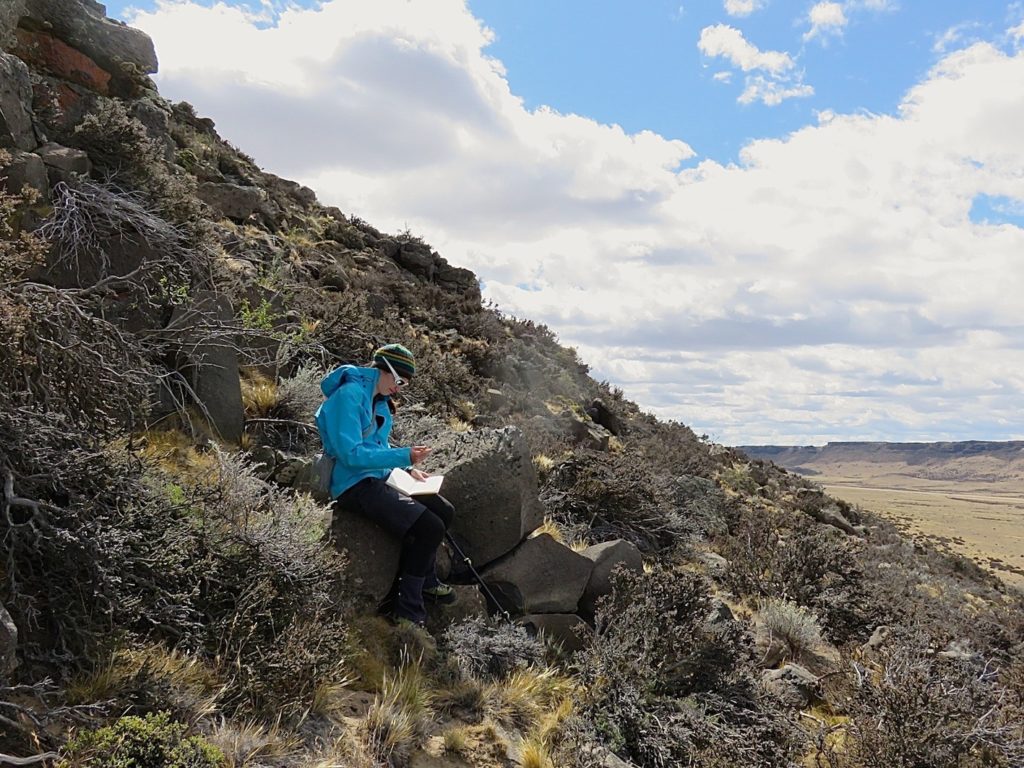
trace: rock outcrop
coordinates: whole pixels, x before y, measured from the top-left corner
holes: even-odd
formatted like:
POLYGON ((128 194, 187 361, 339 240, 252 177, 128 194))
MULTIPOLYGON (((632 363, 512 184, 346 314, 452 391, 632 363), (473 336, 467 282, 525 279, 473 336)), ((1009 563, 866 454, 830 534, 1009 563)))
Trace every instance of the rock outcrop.
POLYGON ((452 530, 478 568, 495 560, 513 549, 543 522, 543 511, 539 501, 536 474, 522 433, 513 427, 452 435, 435 446, 435 459, 430 466, 431 471, 446 475, 442 492, 456 507, 457 513, 452 530))
POLYGON ((542 534, 525 541, 511 553, 484 569, 481 575, 505 611, 516 615, 542 613, 565 614, 576 613, 593 566, 591 561, 555 540, 549 534, 542 534))
POLYGON ((32 96, 31 82, 28 68, 21 59, 13 55, 0 52, 0 147, 28 150, 32 150, 39 144, 33 124, 31 112, 32 96))
POLYGON ((640 551, 634 544, 621 540, 614 540, 589 547, 580 553, 593 563, 591 573, 579 605, 582 614, 591 617, 595 614, 598 599, 612 591, 612 573, 618 566, 627 571, 640 572, 644 568, 640 551))

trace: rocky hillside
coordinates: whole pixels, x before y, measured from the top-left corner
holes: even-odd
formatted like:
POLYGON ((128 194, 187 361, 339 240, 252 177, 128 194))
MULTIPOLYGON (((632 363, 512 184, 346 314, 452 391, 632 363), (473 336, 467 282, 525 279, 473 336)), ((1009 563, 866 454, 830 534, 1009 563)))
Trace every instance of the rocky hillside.
POLYGON ((791 766, 1018 766, 1024 763, 1024 613, 1020 597, 967 562, 906 541, 888 524, 828 496, 806 478, 698 437, 684 425, 659 422, 601 381, 546 328, 483 306, 475 275, 449 263, 413 233, 385 234, 352 213, 321 205, 313 191, 265 172, 187 104, 163 100, 149 77, 158 66, 151 42, 88 0, 7 0, 0 13, 0 485, 0 763, 70 766, 791 766), (417 374, 395 417, 398 441, 433 444, 432 464, 458 510, 453 536, 481 573, 484 589, 451 550, 438 555, 461 597, 455 607, 432 610, 430 633, 388 625, 373 610, 397 568, 397 544, 372 526, 335 511, 308 493, 319 377, 341 362, 364 363, 377 345, 401 340, 417 354, 417 374))

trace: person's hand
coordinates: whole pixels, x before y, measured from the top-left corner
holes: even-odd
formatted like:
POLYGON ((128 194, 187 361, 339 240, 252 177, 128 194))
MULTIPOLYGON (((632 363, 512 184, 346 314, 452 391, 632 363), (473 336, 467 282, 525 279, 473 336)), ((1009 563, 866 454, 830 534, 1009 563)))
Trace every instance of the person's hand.
POLYGON ((430 476, 430 474, 424 471, 418 469, 412 468, 409 474, 416 480, 419 481, 423 481, 427 480, 430 476))
POLYGON ((430 447, 419 445, 421 446, 413 446, 410 450, 412 464, 418 464, 423 462, 428 456, 432 450, 430 447))

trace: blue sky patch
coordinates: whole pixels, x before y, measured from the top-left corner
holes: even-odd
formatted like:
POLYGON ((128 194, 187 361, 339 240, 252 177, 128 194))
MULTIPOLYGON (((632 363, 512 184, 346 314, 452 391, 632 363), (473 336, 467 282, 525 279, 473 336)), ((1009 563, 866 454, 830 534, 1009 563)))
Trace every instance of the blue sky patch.
POLYGON ((1009 224, 1018 227, 1024 228, 1024 199, 1009 197, 1009 196, 980 194, 974 198, 969 215, 972 222, 976 224, 993 225, 1009 224))

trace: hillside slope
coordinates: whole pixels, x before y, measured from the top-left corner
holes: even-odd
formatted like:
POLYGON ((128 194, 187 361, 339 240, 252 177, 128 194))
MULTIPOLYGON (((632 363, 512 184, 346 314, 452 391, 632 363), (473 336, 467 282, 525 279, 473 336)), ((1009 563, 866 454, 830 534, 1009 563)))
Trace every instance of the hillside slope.
POLYGON ((186 103, 169 104, 152 84, 156 55, 145 35, 109 20, 92 0, 15 0, 0 7, 0 175, 0 497, 0 757, 61 766, 622 766, 790 766, 799 762, 846 768, 900 765, 1017 766, 1024 764, 1024 614, 1020 596, 970 563, 908 540, 883 520, 831 498, 806 478, 697 437, 686 425, 659 422, 589 370, 549 329, 483 306, 475 275, 453 265, 412 233, 385 234, 351 213, 320 205, 313 191, 264 171, 186 103), (488 566, 512 623, 465 577, 458 609, 434 611, 433 634, 383 621, 364 598, 371 565, 396 543, 371 526, 359 541, 341 513, 307 495, 297 481, 319 444, 310 422, 322 373, 341 363, 364 363, 379 344, 399 340, 414 350, 418 370, 396 413, 398 438, 435 441, 451 466, 451 493, 467 524, 511 520, 512 538, 488 566))

